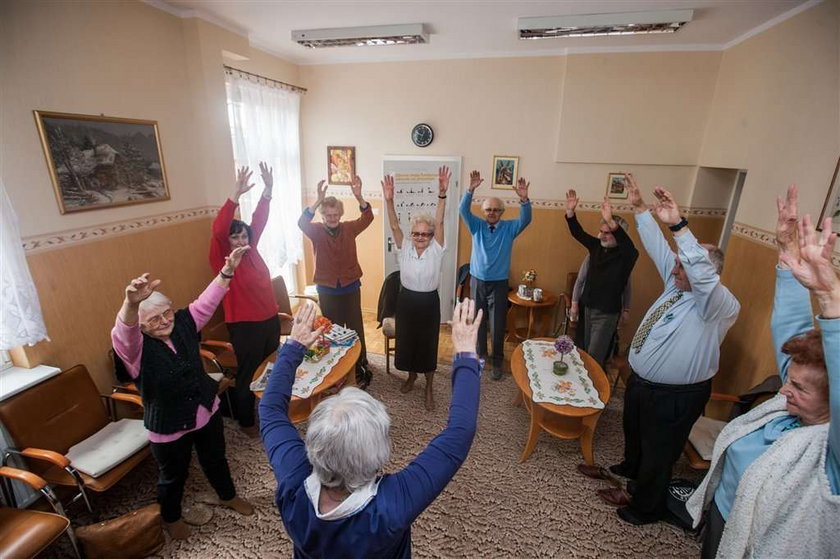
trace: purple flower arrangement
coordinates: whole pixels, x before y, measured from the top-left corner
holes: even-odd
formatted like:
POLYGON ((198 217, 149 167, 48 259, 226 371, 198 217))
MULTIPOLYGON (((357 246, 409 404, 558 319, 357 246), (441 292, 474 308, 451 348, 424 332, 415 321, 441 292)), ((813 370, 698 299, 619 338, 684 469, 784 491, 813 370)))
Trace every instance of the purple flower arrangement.
POLYGON ((559 361, 554 362, 553 368, 553 372, 558 375, 562 375, 566 373, 568 369, 568 365, 564 361, 565 356, 573 351, 575 346, 573 341, 568 335, 564 335, 557 338, 554 343, 554 348, 561 356, 559 361))

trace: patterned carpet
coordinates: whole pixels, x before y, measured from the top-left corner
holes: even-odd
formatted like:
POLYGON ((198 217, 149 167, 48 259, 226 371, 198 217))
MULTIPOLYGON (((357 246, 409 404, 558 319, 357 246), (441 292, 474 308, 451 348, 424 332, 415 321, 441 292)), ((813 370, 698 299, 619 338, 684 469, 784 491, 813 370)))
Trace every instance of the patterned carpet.
MULTIPOLYGON (((574 467, 582 461, 578 441, 561 441, 543 433, 532 456, 523 464, 517 463, 527 435, 528 419, 525 408, 510 405, 516 386, 509 375, 499 382, 483 377, 478 433, 467 461, 451 483, 415 523, 412 530, 413 552, 416 557, 517 557, 655 557, 659 558, 698 557, 699 545, 684 531, 663 523, 632 528, 618 519, 614 508, 600 501, 594 492, 607 484, 581 476, 574 467)), ((226 419, 227 454, 239 493, 256 505, 256 515, 246 518, 226 509, 216 508, 212 522, 194 529, 189 540, 167 543, 160 555, 165 558, 251 558, 290 557, 292 548, 273 504, 275 484, 260 442, 245 437, 226 419)), ((392 418, 392 455, 389 472, 404 467, 445 424, 450 396, 450 370, 442 365, 436 377, 437 410, 429 413, 423 407, 423 379, 407 396, 399 393, 401 378, 384 374, 384 357, 369 355, 375 376, 369 392, 385 403, 392 418)), ((155 500, 156 466, 151 458, 104 496, 94 496, 94 507, 105 512, 104 518, 112 518, 155 500)), ((596 460, 604 466, 618 462, 622 451, 621 402, 614 397, 598 423, 595 441, 596 460)), ((199 493, 211 490, 194 460, 184 503, 189 506, 199 493)), ((69 556, 69 546, 64 537, 44 555, 53 558, 69 556)), ((77 524, 92 522, 77 503, 68 512, 77 524)), ((697 479, 680 460, 675 475, 697 479)))

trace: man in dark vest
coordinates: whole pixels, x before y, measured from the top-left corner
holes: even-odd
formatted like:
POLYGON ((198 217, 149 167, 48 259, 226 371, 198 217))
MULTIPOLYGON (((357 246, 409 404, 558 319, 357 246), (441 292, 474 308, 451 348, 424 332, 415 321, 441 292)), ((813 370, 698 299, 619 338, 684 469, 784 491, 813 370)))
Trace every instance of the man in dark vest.
POLYGON ((233 250, 219 273, 201 295, 186 308, 174 312, 168 298, 155 290, 161 280, 150 281, 148 272, 132 280, 125 289, 125 298, 112 331, 112 345, 140 390, 144 406, 144 424, 149 433, 152 453, 159 466, 158 497, 162 517, 173 539, 186 539, 191 532, 187 522, 202 523, 198 518, 182 517, 181 503, 194 445, 202 469, 222 504, 244 515, 253 514, 253 506, 236 494, 225 454, 225 442, 216 382, 204 372, 199 353, 200 331, 210 318, 226 293, 242 256, 250 248, 246 246, 233 250))

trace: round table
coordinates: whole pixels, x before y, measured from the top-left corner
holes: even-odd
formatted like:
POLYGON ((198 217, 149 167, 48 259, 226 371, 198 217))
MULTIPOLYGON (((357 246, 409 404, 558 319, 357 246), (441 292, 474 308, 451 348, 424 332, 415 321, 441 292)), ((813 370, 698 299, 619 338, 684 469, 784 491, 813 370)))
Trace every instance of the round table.
MULTIPOLYGON (((319 403, 324 392, 338 384, 343 380, 345 386, 355 385, 355 365, 361 353, 361 342, 357 339, 348 350, 336 363, 320 384, 315 388, 308 398, 303 399, 292 395, 289 407, 289 418, 294 423, 300 423, 308 418, 315 406, 319 403)), ((278 352, 274 352, 262 362, 255 372, 252 381, 260 377, 267 364, 275 361, 278 352)), ((262 398, 262 391, 254 391, 255 397, 262 398)))
MULTIPOLYGON (((520 463, 528 459, 536 445, 539 433, 543 430, 556 437, 567 440, 580 439, 583 458, 587 464, 594 465, 593 446, 593 439, 596 425, 603 409, 553 404, 533 401, 521 343, 514 351, 511 358, 511 372, 519 390, 514 400, 515 406, 524 401, 526 409, 530 412, 530 427, 525 447, 520 457, 520 463)), ((610 384, 602 368, 589 354, 578 348, 579 353, 590 378, 602 401, 608 404, 610 397, 610 384)), ((540 338, 537 340, 553 342, 552 338, 540 338)))
MULTIPOLYGON (((543 300, 538 302, 533 300, 520 298, 515 290, 508 293, 508 300, 511 304, 507 317, 509 338, 518 341, 529 339, 539 331, 534 328, 535 322, 535 312, 541 309, 545 309, 550 308, 556 305, 558 301, 558 296, 546 290, 543 290, 543 300), (518 307, 527 309, 528 317, 528 324, 527 328, 516 328, 514 311, 518 307)), ((539 328, 540 333, 545 331, 545 312, 539 328)))

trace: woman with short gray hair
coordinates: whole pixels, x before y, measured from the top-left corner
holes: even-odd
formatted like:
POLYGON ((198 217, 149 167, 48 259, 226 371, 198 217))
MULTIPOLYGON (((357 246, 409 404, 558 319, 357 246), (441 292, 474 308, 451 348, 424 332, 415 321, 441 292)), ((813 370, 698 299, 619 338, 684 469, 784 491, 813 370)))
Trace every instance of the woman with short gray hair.
POLYGON ((455 353, 452 368, 452 398, 447 426, 408 466, 394 474, 379 475, 390 456, 390 420, 383 404, 359 389, 349 387, 318 405, 311 416, 305 444, 287 414, 295 373, 308 346, 320 336, 322 329, 312 330, 315 308, 307 304, 296 316, 289 339, 280 350, 260 405, 261 435, 278 485, 275 500, 286 530, 293 542, 295 557, 407 558, 411 556, 411 524, 448 484, 466 458, 475 433, 478 408, 480 364, 474 350, 482 311, 475 316, 475 303, 467 299, 456 305, 452 322, 452 340, 455 353))

